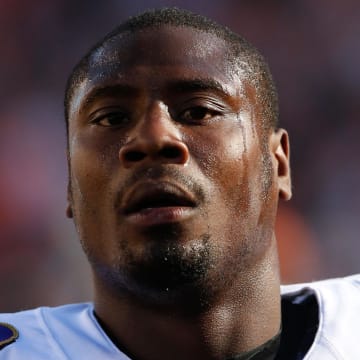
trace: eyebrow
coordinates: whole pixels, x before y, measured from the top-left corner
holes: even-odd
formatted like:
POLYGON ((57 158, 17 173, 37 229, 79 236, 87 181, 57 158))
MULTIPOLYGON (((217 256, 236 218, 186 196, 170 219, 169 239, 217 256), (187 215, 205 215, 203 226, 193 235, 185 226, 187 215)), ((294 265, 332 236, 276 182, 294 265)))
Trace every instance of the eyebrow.
POLYGON ((96 87, 89 92, 86 96, 80 107, 80 111, 84 111, 94 103, 97 99, 102 98, 113 96, 129 96, 134 95, 139 92, 135 87, 125 84, 115 84, 113 85, 108 85, 96 87))
POLYGON ((200 91, 208 91, 216 93, 223 97, 230 97, 231 95, 229 91, 218 81, 212 78, 194 78, 192 79, 182 79, 171 82, 167 87, 170 90, 181 93, 200 91))
MULTIPOLYGON (((229 91, 217 80, 210 78, 192 78, 188 79, 178 79, 170 82, 164 87, 168 90, 178 93, 189 93, 199 91, 208 91, 213 92, 222 97, 230 97, 231 95, 229 91)), ((80 107, 80 111, 82 112, 89 108, 97 99, 114 96, 119 96, 128 97, 135 96, 141 92, 141 89, 128 84, 115 84, 111 85, 107 85, 96 87, 87 94, 80 107)))

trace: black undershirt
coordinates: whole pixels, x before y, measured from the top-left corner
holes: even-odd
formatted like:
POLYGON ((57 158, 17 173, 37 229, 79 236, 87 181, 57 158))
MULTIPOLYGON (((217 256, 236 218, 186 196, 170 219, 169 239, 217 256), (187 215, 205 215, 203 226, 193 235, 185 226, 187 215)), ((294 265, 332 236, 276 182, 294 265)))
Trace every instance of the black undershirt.
POLYGON ((319 323, 319 312, 318 303, 314 291, 310 289, 303 289, 297 292, 287 295, 283 295, 282 300, 282 324, 283 330, 278 354, 275 360, 301 360, 307 353, 314 341, 319 323))
POLYGON ((226 359, 227 360, 301 360, 306 355, 314 340, 318 327, 318 304, 314 292, 310 289, 303 289, 301 291, 287 295, 283 295, 281 303, 282 313, 282 331, 274 337, 262 345, 248 352, 226 359))
POLYGON ((281 336, 281 332, 280 331, 277 335, 265 343, 256 348, 245 353, 234 356, 235 357, 228 358, 225 360, 274 360, 279 348, 281 336))

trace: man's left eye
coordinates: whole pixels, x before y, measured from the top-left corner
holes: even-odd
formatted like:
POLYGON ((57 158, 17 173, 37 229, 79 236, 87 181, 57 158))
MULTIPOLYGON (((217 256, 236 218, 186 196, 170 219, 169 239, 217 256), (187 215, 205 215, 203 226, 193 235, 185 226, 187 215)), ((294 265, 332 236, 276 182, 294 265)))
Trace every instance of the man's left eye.
POLYGON ((179 118, 180 121, 189 122, 196 122, 205 121, 210 119, 216 115, 217 115, 217 112, 208 108, 200 106, 199 106, 187 109, 180 114, 179 118))
POLYGON ((130 120, 128 115, 124 113, 119 112, 115 112, 113 113, 109 113, 105 115, 99 117, 93 121, 96 124, 100 126, 109 127, 113 127, 122 126, 126 125, 129 121, 130 120))

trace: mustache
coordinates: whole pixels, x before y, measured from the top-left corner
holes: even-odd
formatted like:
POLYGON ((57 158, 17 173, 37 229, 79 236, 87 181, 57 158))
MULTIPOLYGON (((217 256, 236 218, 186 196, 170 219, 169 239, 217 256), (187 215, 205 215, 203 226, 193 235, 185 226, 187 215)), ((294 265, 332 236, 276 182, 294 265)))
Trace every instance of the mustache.
POLYGON ((194 195, 197 200, 201 203, 205 200, 207 196, 206 192, 200 184, 191 176, 176 168, 163 165, 156 166, 143 169, 139 169, 135 171, 127 178, 124 181, 116 196, 116 200, 115 207, 118 208, 126 192, 132 187, 138 183, 145 182, 143 181, 158 182, 165 181, 179 185, 186 191, 194 195))

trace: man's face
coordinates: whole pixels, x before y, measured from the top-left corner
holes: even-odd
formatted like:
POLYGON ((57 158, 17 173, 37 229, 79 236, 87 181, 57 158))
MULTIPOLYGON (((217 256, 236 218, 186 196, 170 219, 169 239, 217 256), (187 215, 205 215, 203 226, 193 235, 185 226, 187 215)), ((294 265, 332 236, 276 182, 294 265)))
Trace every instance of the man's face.
POLYGON ((259 262, 270 246, 279 190, 275 168, 276 158, 272 150, 271 134, 262 135, 259 118, 261 111, 255 99, 255 90, 230 61, 226 43, 214 35, 192 29, 168 26, 121 36, 105 45, 92 57, 88 77, 76 90, 70 107, 69 130, 69 165, 70 169, 69 202, 81 241, 97 278, 111 289, 156 298, 170 296, 196 289, 202 292, 215 292, 231 284, 259 262))

